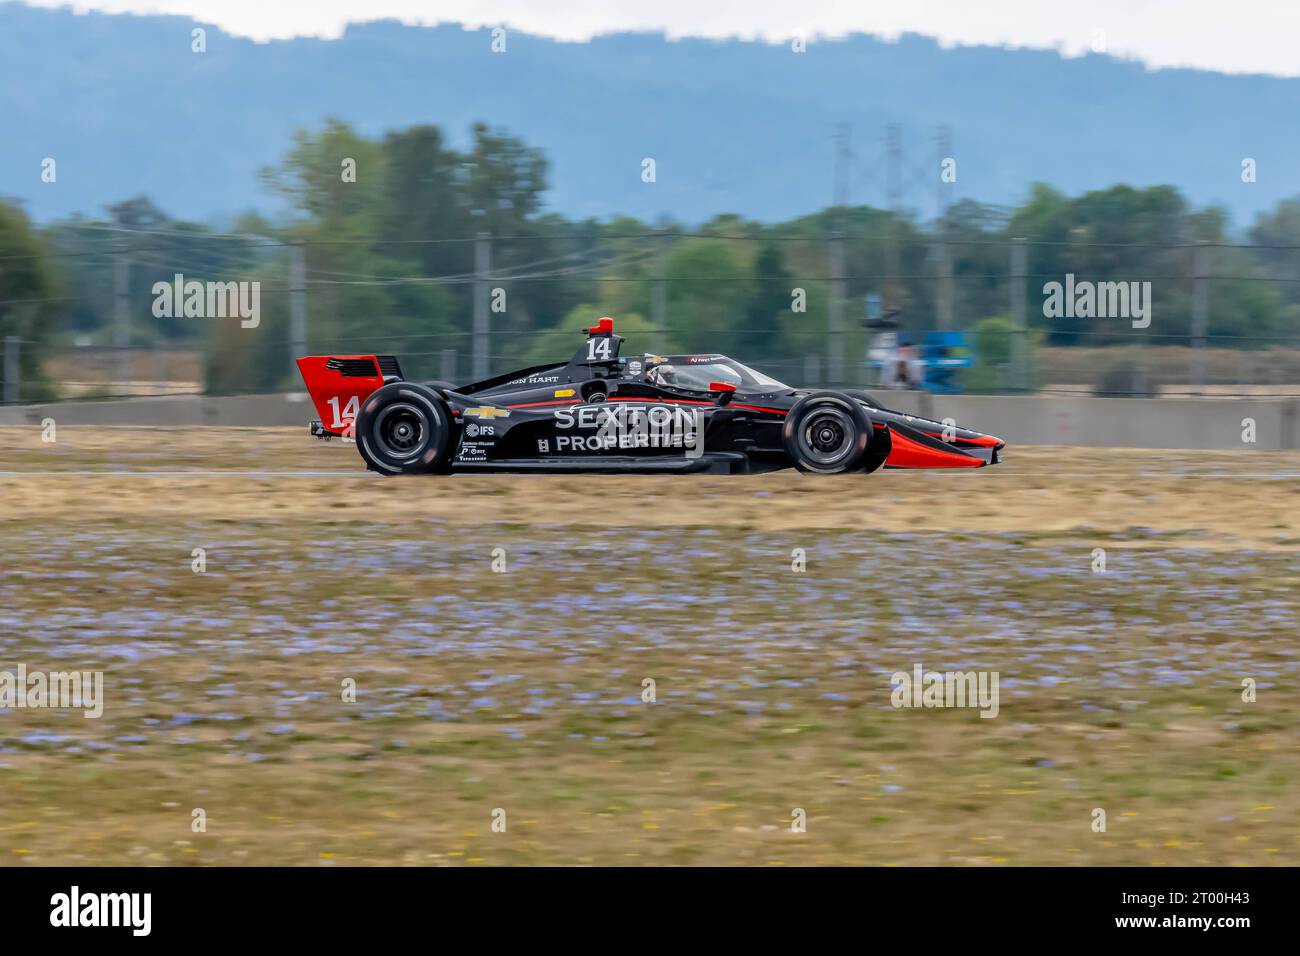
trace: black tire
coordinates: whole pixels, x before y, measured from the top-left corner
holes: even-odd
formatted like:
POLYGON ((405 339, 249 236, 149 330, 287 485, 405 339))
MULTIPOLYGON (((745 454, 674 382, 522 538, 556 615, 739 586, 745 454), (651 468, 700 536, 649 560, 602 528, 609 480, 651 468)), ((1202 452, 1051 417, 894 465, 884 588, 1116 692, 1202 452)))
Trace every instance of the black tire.
POLYGON ((871 438, 861 466, 862 473, 871 473, 883 466, 892 449, 892 440, 891 433, 888 427, 878 428, 873 425, 871 438))
POLYGON ((782 432, 783 446, 797 468, 806 472, 820 474, 837 474, 859 470, 863 464, 869 444, 873 439, 871 421, 859 402, 845 393, 819 390, 801 398, 786 416, 782 432))
MULTIPOLYGON (((887 427, 883 428, 876 428, 873 422, 873 431, 861 469, 863 473, 871 473, 883 466, 892 448, 892 441, 891 434, 887 427)), ((858 399, 873 408, 880 408, 879 403, 867 391, 855 389, 845 389, 844 394, 858 399)))
POLYGON ((407 382, 393 382, 372 393, 363 403, 356 420, 355 439, 359 452, 369 468, 385 475, 418 474, 446 471, 450 464, 451 416, 443 399, 431 389, 423 385, 407 382))
POLYGON ((877 408, 881 407, 877 401, 868 392, 858 389, 847 389, 842 393, 861 400, 870 407, 877 408))

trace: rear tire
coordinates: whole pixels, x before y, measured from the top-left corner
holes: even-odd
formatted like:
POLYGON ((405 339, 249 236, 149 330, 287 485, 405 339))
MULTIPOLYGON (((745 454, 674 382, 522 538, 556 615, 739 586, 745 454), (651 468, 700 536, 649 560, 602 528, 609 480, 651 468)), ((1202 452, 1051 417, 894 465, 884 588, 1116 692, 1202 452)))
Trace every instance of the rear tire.
POLYGON ((782 432, 783 446, 797 468, 806 472, 818 474, 837 474, 859 470, 863 465, 868 446, 873 439, 871 421, 857 400, 841 392, 817 391, 801 398, 786 416, 782 432))
POLYGON ((396 382, 384 386, 373 393, 363 403, 356 420, 355 439, 359 452, 369 468, 385 475, 433 473, 448 470, 452 428, 450 413, 444 400, 429 387, 409 382, 396 382))

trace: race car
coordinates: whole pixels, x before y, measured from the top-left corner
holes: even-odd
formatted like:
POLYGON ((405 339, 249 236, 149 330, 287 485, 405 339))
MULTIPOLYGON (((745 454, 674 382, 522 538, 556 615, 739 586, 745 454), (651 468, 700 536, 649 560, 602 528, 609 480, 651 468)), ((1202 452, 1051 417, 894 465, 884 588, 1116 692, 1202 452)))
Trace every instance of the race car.
POLYGON ((383 475, 492 471, 559 472, 755 473, 790 467, 817 474, 872 472, 879 468, 962 468, 996 464, 1006 443, 994 436, 889 410, 858 389, 795 389, 722 354, 620 356, 623 338, 614 332, 614 320, 606 316, 585 331, 585 341, 568 362, 530 367, 463 386, 443 382, 419 383, 404 379, 397 357, 386 355, 335 355, 302 357, 296 361, 320 418, 309 425, 313 436, 354 440, 367 467, 383 475))

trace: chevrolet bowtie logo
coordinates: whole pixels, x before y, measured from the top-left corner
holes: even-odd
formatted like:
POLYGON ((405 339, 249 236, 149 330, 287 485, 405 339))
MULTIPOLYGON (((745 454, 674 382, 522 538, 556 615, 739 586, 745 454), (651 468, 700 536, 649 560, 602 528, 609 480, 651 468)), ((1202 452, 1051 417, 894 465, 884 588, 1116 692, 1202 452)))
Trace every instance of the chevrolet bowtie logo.
POLYGON ((486 419, 492 419, 498 417, 508 417, 510 414, 510 410, 491 406, 482 406, 480 407, 468 408, 464 411, 464 415, 486 419))

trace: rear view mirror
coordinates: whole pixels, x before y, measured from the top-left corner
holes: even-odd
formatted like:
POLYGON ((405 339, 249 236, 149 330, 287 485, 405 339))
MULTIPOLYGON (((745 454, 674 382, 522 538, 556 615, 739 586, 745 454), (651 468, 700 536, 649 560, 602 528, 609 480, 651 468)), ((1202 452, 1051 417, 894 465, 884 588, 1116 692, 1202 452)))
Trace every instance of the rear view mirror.
POLYGON ((717 405, 726 405, 731 399, 737 388, 731 383, 713 381, 709 383, 709 390, 716 394, 715 401, 717 405))

